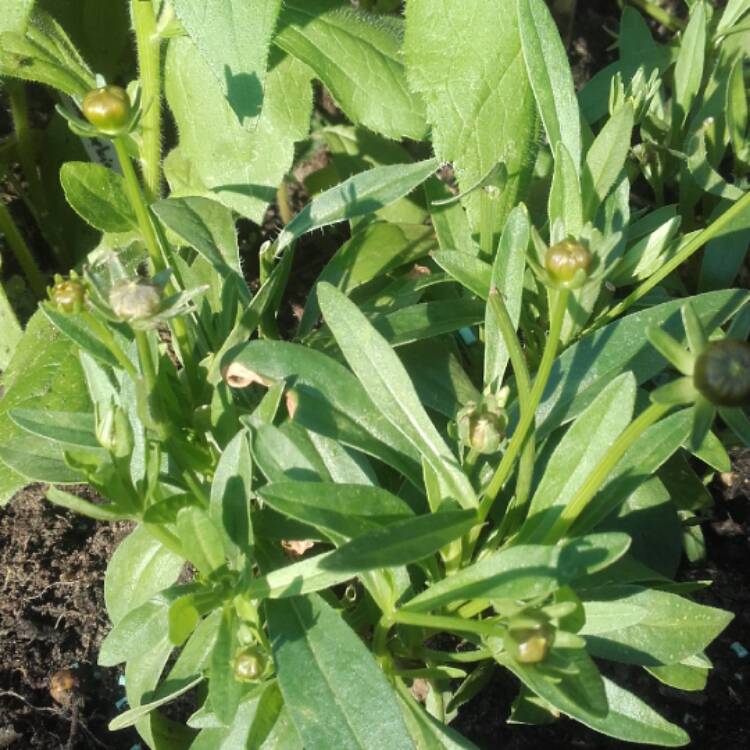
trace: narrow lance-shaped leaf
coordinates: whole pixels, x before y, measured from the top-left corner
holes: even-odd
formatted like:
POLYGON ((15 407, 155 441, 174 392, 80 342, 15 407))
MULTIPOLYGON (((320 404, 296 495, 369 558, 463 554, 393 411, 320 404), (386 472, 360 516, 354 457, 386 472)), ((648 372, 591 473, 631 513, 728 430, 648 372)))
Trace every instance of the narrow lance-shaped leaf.
POLYGON ((283 230, 276 241, 279 253, 297 238, 310 231, 343 221, 372 213, 405 196, 427 179, 438 168, 438 159, 429 159, 412 164, 389 165, 377 167, 357 174, 314 198, 283 230))
POLYGON ((469 481, 460 468, 456 459, 427 415, 402 364, 388 344, 353 303, 331 285, 321 284, 318 289, 320 303, 326 320, 347 360, 370 397, 383 414, 412 444, 422 454, 451 496, 465 507, 476 506, 476 497, 469 481))

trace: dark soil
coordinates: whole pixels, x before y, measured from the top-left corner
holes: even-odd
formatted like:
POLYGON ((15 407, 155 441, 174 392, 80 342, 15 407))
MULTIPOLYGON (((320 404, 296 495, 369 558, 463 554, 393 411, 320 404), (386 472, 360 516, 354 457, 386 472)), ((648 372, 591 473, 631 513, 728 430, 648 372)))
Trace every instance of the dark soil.
POLYGON ((119 712, 116 703, 123 697, 119 670, 96 667, 99 644, 110 627, 103 604, 103 573, 115 547, 128 531, 128 524, 103 525, 56 509, 44 500, 41 487, 31 487, 18 494, 8 506, 0 511, 0 749, 37 750, 90 750, 97 748, 128 750, 138 739, 131 730, 112 734, 107 729, 108 722, 119 712), (50 693, 51 677, 64 668, 72 671, 77 684, 74 689, 57 695, 64 703, 57 704, 50 693))

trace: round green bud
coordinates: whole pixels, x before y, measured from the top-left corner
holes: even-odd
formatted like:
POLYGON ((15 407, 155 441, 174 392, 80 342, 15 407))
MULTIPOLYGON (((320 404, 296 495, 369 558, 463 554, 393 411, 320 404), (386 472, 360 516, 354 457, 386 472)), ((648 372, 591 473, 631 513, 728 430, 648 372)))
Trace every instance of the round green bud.
POLYGON ((261 677, 265 670, 267 661, 265 655, 256 649, 246 649, 236 656, 234 663, 234 676, 237 681, 242 682, 255 682, 261 677))
POLYGON ((554 630, 547 622, 540 622, 534 626, 513 627, 512 622, 505 639, 505 646, 509 653, 517 662, 527 664, 535 664, 543 661, 549 653, 554 639, 554 630))
POLYGON ((133 321, 147 319, 159 311, 162 300, 162 290, 160 286, 145 278, 118 281, 111 289, 109 293, 109 303, 116 316, 122 320, 133 321))
POLYGON ((505 432, 507 425, 507 416, 504 409, 500 406, 496 398, 489 396, 485 396, 480 403, 470 402, 459 411, 457 418, 458 437, 461 443, 481 454, 492 454, 498 452, 505 437, 505 432))
POLYGON ((706 348, 697 358, 693 375, 695 387, 707 400, 717 406, 735 407, 750 404, 750 343, 731 339, 710 342, 706 348))
POLYGON ((563 284, 572 282, 579 271, 587 272, 592 258, 591 254, 586 247, 579 243, 571 240, 564 240, 548 248, 545 258, 545 267, 554 280, 563 284))
POLYGON ((111 85, 90 91, 85 95, 82 105, 82 111, 86 119, 100 131, 107 134, 115 135, 123 131, 131 120, 132 110, 130 100, 126 91, 120 87, 111 85))
POLYGON ((72 313, 79 312, 84 305, 86 294, 85 286, 79 278, 73 277, 67 279, 57 276, 56 282, 49 290, 49 294, 50 298, 55 304, 60 311, 68 314, 72 313))

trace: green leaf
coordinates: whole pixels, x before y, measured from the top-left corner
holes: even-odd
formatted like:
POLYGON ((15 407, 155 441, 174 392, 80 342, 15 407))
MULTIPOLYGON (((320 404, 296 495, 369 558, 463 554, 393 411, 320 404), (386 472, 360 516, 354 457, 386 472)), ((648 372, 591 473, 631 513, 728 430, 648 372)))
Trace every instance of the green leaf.
POLYGON ((226 726, 231 726, 237 712, 244 685, 235 678, 234 669, 234 663, 235 653, 239 645, 237 634, 238 623, 235 611, 232 606, 225 606, 219 627, 218 636, 210 660, 210 672, 211 676, 208 695, 214 712, 221 723, 226 726))
POLYGON ((246 119, 255 120, 259 115, 263 101, 263 89, 268 51, 280 8, 280 0, 222 0, 209 6, 201 0, 176 0, 174 6, 177 16, 215 76, 232 109, 241 123, 246 119), (252 29, 252 33, 236 33, 242 29, 252 29))
POLYGON ((253 533, 250 516, 252 489, 252 459, 247 432, 242 430, 225 447, 217 464, 211 486, 209 514, 215 525, 223 530, 224 549, 228 557, 239 564, 240 554, 248 554, 253 544, 253 533))
POLYGON ((629 153, 634 122, 634 114, 632 104, 628 101, 610 117, 593 142, 586 155, 583 173, 584 197, 584 218, 592 221, 598 206, 602 204, 618 180, 629 153))
POLYGON ((527 519, 518 535, 521 542, 540 542, 558 518, 560 513, 570 502, 617 438, 628 425, 632 418, 636 392, 635 379, 631 373, 625 372, 613 380, 575 421, 560 441, 545 468, 543 476, 531 501, 527 519))
MULTIPOLYGON (((435 245, 431 228, 423 225, 401 224, 379 221, 364 226, 342 245, 320 274, 317 281, 327 281, 348 294, 370 281, 426 255, 435 245)), ((316 291, 314 287, 308 296, 300 323, 299 336, 309 334, 320 316, 316 291)))
MULTIPOLYGON (((502 234, 492 270, 491 285, 503 295, 511 321, 517 326, 520 318, 523 290, 523 280, 526 262, 526 251, 530 238, 530 229, 528 213, 524 205, 515 207, 509 216, 502 234)), ((502 383, 509 359, 508 349, 499 328, 496 316, 488 304, 485 316, 484 384, 496 389, 502 383)))
POLYGON ((105 504, 95 504, 82 499, 77 496, 53 487, 49 487, 45 493, 46 498, 56 506, 68 509, 75 513, 82 515, 101 521, 113 521, 129 517, 114 505, 109 503, 105 504))
POLYGON ((385 136, 399 140, 405 137, 421 140, 427 131, 422 102, 408 90, 401 55, 402 21, 392 17, 377 17, 342 6, 338 0, 287 0, 284 5, 274 43, 309 66, 323 83, 349 119, 385 136))
POLYGON ((131 610, 121 618, 102 642, 97 662, 102 666, 111 666, 140 657, 157 646, 164 640, 168 631, 168 622, 169 600, 164 596, 158 596, 131 610))
POLYGON ((108 564, 104 580, 104 597, 108 615, 114 625, 118 624, 126 614, 148 601, 152 597, 175 583, 184 566, 184 560, 165 547, 151 535, 143 526, 139 526, 119 544, 108 564))
POLYGON ((522 50, 530 82, 549 142, 555 150, 559 142, 564 145, 574 164, 576 171, 580 171, 582 146, 580 116, 572 75, 565 50, 554 20, 546 4, 541 0, 516 0, 522 50))
POLYGON ((16 426, 9 416, 11 410, 32 408, 55 411, 64 409, 76 412, 87 412, 91 408, 77 354, 70 341, 51 325, 41 313, 37 312, 31 319, 2 378, 4 394, 0 402, 0 450, 12 451, 0 460, 0 506, 5 504, 16 491, 28 483, 29 478, 68 482, 80 480, 80 476, 65 465, 61 446, 51 441, 30 436, 16 426), (9 467, 8 457, 20 472, 9 467))
POLYGON ((224 565, 225 561, 223 543, 221 534, 208 513, 200 508, 193 506, 180 509, 177 516, 177 531, 186 556, 202 575, 207 576, 224 565))
MULTIPOLYGON (((537 146, 537 121, 534 102, 521 53, 515 0, 463 0, 459 3, 430 0, 408 0, 406 7, 406 25, 404 49, 409 84, 425 101, 436 153, 441 160, 453 162, 461 188, 465 189, 485 176, 501 161, 505 164, 509 176, 497 209, 496 230, 501 229, 508 214, 528 186, 537 146), (468 18, 478 22, 467 23, 468 18)), ((464 200, 472 225, 479 227, 479 193, 475 192, 464 200)), ((455 248, 469 252, 470 247, 455 243, 455 248)))
POLYGON ((17 0, 5 8, 3 16, 0 20, 0 32, 12 31, 23 32, 27 23, 29 15, 33 7, 35 0, 17 0))
POLYGON ((43 411, 36 409, 15 409, 10 412, 10 417, 17 426, 30 433, 64 445, 102 450, 95 433, 95 418, 91 412, 75 413, 71 412, 43 411))
POLYGON ((592 592, 583 597, 584 610, 588 613, 608 608, 613 601, 619 604, 627 603, 643 610, 643 618, 632 624, 621 624, 613 620, 610 629, 586 637, 589 651, 596 656, 621 662, 654 666, 662 664, 675 664, 701 651, 714 640, 732 619, 733 614, 717 609, 697 604, 675 594, 632 586, 614 586, 592 592))
POLYGON ((252 581, 245 594, 253 598, 286 598, 320 590, 339 583, 367 570, 395 567, 417 561, 430 555, 467 532, 477 522, 473 511, 442 511, 395 522, 384 528, 370 531, 343 545, 333 552, 323 554, 280 568, 252 581))
MULTIPOLYGON (((13 352, 21 337, 23 332, 15 313, 11 306, 6 293, 4 287, 0 286, 0 371, 5 370, 11 360, 13 352)), ((0 269, 2 266, 2 260, 0 260, 0 269)))
POLYGON ((663 683, 679 690, 692 691, 702 691, 706 686, 708 678, 710 663, 703 664, 693 657, 678 664, 645 667, 646 671, 663 683))
POLYGON ((477 500, 471 485, 459 466, 456 459, 425 412, 403 366, 385 340, 367 321, 357 307, 335 288, 325 283, 319 286, 318 293, 324 316, 347 360, 373 402, 383 414, 423 456, 452 497, 465 507, 476 506, 477 500))
MULTIPOLYGON (((611 380, 627 369, 632 371, 638 384, 644 383, 662 371, 667 365, 666 361, 645 339, 643 333, 649 326, 660 326, 673 336, 682 336, 680 309, 687 300, 683 298, 658 305, 624 317, 590 334, 564 352, 556 361, 536 417, 537 426, 542 436, 581 413, 611 380)), ((707 331, 712 330, 730 318, 748 299, 747 292, 736 290, 724 290, 700 295, 689 298, 707 331)))
POLYGON ((105 232, 127 232, 133 230, 137 225, 134 213, 125 191, 124 178, 112 170, 97 164, 82 162, 68 162, 60 169, 60 180, 68 202, 78 215, 95 228, 105 232))
POLYGON ((268 204, 275 199, 276 191, 293 160, 295 143, 307 135, 312 102, 309 68, 290 57, 271 56, 265 87, 262 110, 255 126, 243 127, 225 97, 217 78, 189 38, 182 37, 170 40, 165 65, 165 93, 179 132, 179 145, 166 159, 165 172, 172 188, 172 197, 201 195, 211 197, 256 222, 261 222, 268 204))
POLYGON ((292 388, 297 401, 293 419, 300 425, 380 459, 398 469, 418 485, 422 482, 418 452, 380 413, 363 388, 349 370, 330 357, 303 346, 286 342, 266 341, 253 341, 230 352, 225 359, 225 368, 232 362, 238 363, 268 381, 286 381, 292 388))
POLYGON ((412 750, 414 746, 404 723, 394 692, 362 641, 319 596, 267 603, 269 629, 281 692, 305 746, 311 748, 342 748, 362 750, 412 750))
POLYGON ((432 253, 433 260, 465 288, 485 301, 489 295, 492 273, 492 266, 486 262, 476 257, 473 253, 456 250, 443 250, 432 253))
POLYGON ((688 24, 682 36, 680 47, 674 70, 674 84, 675 124, 678 128, 682 126, 690 112, 693 103, 700 92, 704 69, 707 40, 707 30, 706 7, 703 0, 698 0, 692 7, 688 24))
POLYGON ((408 194, 435 172, 439 164, 436 158, 409 164, 400 164, 381 166, 359 173, 319 195, 306 205, 282 231, 277 240, 277 252, 280 252, 298 238, 308 232, 342 221, 370 214, 392 203, 408 194))
POLYGON ((552 242, 557 241, 562 233, 563 238, 571 235, 575 237, 579 236, 584 222, 584 213, 581 183, 577 168, 564 144, 560 141, 557 145, 554 163, 554 169, 548 202, 548 211, 549 225, 555 232, 552 242), (564 231, 556 230, 556 222, 560 222, 564 231))

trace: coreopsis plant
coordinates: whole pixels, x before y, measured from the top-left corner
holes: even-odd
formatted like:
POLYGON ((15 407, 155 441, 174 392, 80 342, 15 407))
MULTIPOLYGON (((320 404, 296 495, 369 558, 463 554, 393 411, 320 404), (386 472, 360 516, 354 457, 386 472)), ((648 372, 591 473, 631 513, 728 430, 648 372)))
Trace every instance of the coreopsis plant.
POLYGON ((2 69, 55 86, 69 95, 60 109, 73 134, 110 147, 119 170, 84 162, 65 163, 60 176, 71 206, 104 235, 81 269, 56 279, 3 376, 0 498, 30 480, 47 482, 50 502, 104 521, 130 519, 136 526, 113 555, 104 584, 111 629, 98 654, 101 666, 124 665, 128 709, 112 719, 112 729, 134 725, 152 750, 219 748, 472 748, 450 725, 461 706, 485 688, 494 668, 511 671, 520 687, 510 718, 521 725, 570 717, 615 739, 666 746, 687 745, 687 733, 600 670, 600 662, 621 662, 685 691, 704 687, 712 665, 705 652, 732 615, 691 600, 692 588, 675 580, 682 552, 683 520, 701 510, 673 495, 674 473, 729 469, 730 433, 747 443, 748 292, 736 288, 705 291, 687 277, 655 288, 680 259, 741 226, 746 196, 693 233, 661 232, 669 208, 632 209, 633 130, 654 96, 652 79, 621 76, 611 87, 609 117, 582 114, 556 24, 542 0, 474 0, 458 3, 407 0, 405 18, 375 15, 334 0, 237 3, 132 0, 132 17, 140 64, 138 78, 121 89, 93 74, 59 27, 33 14, 26 30, 10 35, 2 69), (282 181, 294 162, 294 143, 308 138, 312 77, 321 79, 352 124, 315 123, 310 142, 326 144, 331 161, 306 183, 313 197, 270 243, 256 243, 260 286, 247 284, 237 239, 238 216, 259 224, 272 197, 289 211, 282 181), (346 221, 349 236, 323 265, 291 327, 280 314, 296 253, 312 253, 308 234, 346 221), (162 162, 162 91, 178 129, 177 141, 162 162), (189 692, 193 707, 179 722, 160 711, 164 705, 189 692), (84 481, 105 499, 94 504, 62 486, 84 481), (434 175, 446 161, 453 165, 455 191, 434 175))

